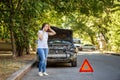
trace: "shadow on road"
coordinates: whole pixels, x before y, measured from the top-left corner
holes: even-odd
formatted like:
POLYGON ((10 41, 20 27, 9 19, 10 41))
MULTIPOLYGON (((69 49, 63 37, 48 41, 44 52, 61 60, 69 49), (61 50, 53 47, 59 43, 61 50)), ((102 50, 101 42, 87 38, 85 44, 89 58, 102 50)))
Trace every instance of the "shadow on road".
MULTIPOLYGON (((47 63, 47 68, 66 68, 69 67, 67 68, 71 67, 71 64, 69 63, 47 63)), ((34 67, 38 67, 39 62, 38 64, 37 62, 34 66, 34 67)))
POLYGON ((71 67, 71 64, 69 63, 49 63, 48 62, 47 67, 57 67, 55 68, 59 67, 57 68, 62 67, 71 67))

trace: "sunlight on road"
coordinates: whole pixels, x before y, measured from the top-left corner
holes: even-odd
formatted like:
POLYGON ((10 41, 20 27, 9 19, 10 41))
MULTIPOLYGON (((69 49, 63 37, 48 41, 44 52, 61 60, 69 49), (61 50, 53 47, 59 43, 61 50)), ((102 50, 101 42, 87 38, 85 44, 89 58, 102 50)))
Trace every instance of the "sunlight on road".
POLYGON ((94 51, 89 50, 85 51, 80 51, 79 50, 78 55, 89 54, 100 54, 100 51, 94 51))

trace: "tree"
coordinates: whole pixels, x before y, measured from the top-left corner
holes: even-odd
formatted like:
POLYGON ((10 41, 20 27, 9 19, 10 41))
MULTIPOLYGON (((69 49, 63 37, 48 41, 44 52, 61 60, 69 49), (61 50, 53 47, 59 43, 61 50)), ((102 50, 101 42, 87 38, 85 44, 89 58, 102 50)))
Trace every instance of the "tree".
MULTIPOLYGON (((119 44, 118 46, 119 40, 119 39, 116 40, 116 38, 119 34, 119 29, 118 27, 119 25, 115 23, 119 23, 119 5, 120 3, 116 0, 68 0, 33 0, 11 0, 5 1, 7 0, 1 0, 0 9, 1 13, 0 14, 0 31, 3 33, 7 31, 9 33, 10 33, 12 45, 13 47, 13 55, 16 55, 21 56, 24 50, 26 50, 26 54, 29 54, 29 45, 34 45, 34 43, 37 38, 36 33, 37 35, 37 32, 40 28, 41 24, 45 22, 49 22, 51 25, 60 26, 58 27, 73 29, 76 35, 77 34, 81 34, 78 36, 84 39, 82 40, 87 40, 94 44, 98 43, 97 42, 96 34, 101 33, 104 37, 106 42, 109 46, 113 44, 119 49, 119 44), (111 37, 111 33, 115 33, 113 34, 117 36, 115 37, 111 37), (111 15, 111 14, 115 16, 114 17, 112 16, 111 15), (113 28, 114 25, 114 30, 113 28), (112 31, 110 30, 113 29, 112 31), (111 42, 113 43, 108 43, 111 42)), ((10 37, 6 35, 8 34, 1 34, 0 36, 3 38, 10 37)))

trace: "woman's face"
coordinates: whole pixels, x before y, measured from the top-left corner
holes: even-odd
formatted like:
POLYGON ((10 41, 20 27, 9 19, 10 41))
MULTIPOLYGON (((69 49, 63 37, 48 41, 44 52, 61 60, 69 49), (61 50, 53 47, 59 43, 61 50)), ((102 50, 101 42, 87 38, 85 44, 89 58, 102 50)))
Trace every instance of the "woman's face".
POLYGON ((43 29, 45 31, 47 31, 49 28, 49 24, 46 24, 43 29))

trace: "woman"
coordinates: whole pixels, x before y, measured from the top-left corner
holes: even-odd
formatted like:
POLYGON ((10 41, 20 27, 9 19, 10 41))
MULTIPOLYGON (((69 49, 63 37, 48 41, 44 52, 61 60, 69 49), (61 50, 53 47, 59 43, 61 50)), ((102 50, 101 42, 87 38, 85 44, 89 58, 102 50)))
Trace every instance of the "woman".
POLYGON ((48 75, 46 72, 46 66, 48 51, 48 42, 47 44, 48 39, 48 35, 52 36, 56 34, 56 32, 52 29, 51 29, 49 24, 48 23, 44 23, 42 26, 42 28, 43 29, 39 30, 38 35, 38 44, 37 51, 40 58, 39 65, 39 73, 38 74, 39 76, 48 75))

